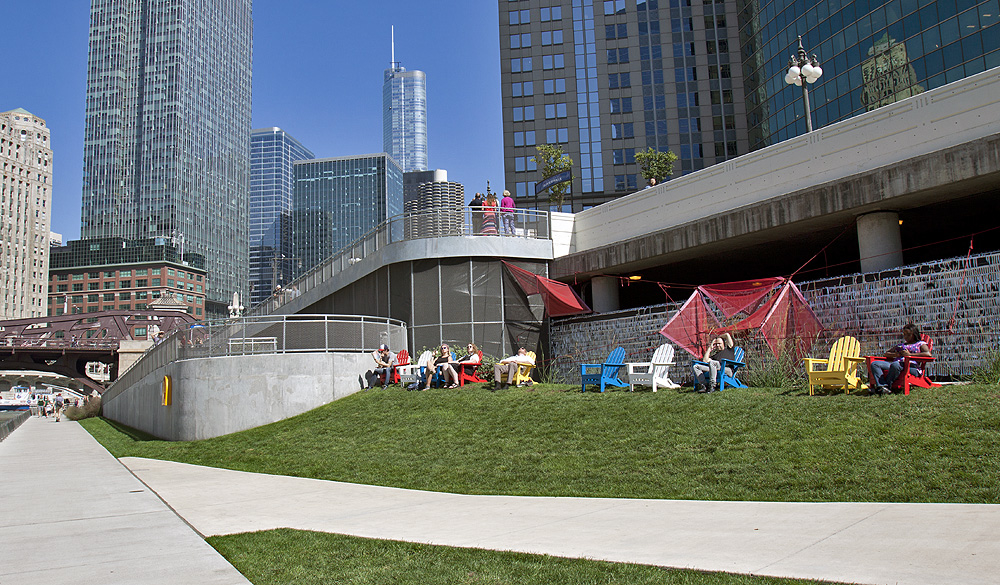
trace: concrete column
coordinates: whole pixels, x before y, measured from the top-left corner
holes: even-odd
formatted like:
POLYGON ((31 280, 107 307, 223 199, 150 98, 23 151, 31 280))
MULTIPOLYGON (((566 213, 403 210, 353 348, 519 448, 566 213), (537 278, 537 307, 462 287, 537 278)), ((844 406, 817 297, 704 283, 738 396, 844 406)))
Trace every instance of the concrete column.
POLYGON ((144 355, 145 351, 153 344, 152 340, 123 340, 119 342, 118 357, 118 374, 124 373, 127 370, 144 355))
POLYGON ((903 265, 903 259, 898 212, 874 212, 857 217, 857 228, 862 272, 874 272, 889 269, 903 265))
POLYGON ((619 279, 611 277, 594 277, 591 281, 593 301, 593 311, 600 313, 609 312, 619 310, 620 306, 619 297, 619 279))

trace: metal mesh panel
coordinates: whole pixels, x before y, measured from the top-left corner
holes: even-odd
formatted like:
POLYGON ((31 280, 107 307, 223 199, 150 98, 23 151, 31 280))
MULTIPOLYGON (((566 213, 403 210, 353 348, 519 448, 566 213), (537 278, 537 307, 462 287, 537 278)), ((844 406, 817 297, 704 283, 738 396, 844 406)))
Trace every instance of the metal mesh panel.
POLYGON ((439 291, 440 287, 437 261, 432 260, 413 261, 413 325, 423 325, 440 323, 440 298, 439 291))
POLYGON ((469 293, 470 288, 469 275, 469 264, 467 260, 440 260, 441 290, 442 323, 462 323, 471 321, 471 299, 469 293))
POLYGON ((411 282, 410 263, 389 265, 389 282, 387 286, 389 299, 389 309, 387 313, 391 318, 398 319, 409 323, 413 322, 411 295, 411 282))
POLYGON ((501 290, 501 277, 502 265, 497 262, 471 260, 472 278, 471 288, 472 292, 473 320, 477 322, 498 321, 502 319, 501 303, 498 301, 501 290))

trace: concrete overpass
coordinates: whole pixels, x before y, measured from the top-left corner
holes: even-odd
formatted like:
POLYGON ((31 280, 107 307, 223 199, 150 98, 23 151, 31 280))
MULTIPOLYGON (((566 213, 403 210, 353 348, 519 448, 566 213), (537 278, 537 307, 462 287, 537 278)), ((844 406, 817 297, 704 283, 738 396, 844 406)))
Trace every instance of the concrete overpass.
MULTIPOLYGON (((948 85, 633 194, 574 215, 554 217, 553 237, 557 251, 549 276, 572 283, 594 278, 593 301, 599 311, 617 308, 614 295, 617 282, 602 282, 602 275, 625 275, 637 273, 660 281, 700 283, 789 273, 846 230, 858 243, 844 237, 827 251, 835 262, 854 260, 848 272, 879 270, 904 264, 902 248, 997 227, 995 212, 1000 181, 1000 116, 995 115, 1000 97, 1000 69, 994 69, 948 85)), ((959 252, 968 247, 968 237, 957 244, 959 252)))

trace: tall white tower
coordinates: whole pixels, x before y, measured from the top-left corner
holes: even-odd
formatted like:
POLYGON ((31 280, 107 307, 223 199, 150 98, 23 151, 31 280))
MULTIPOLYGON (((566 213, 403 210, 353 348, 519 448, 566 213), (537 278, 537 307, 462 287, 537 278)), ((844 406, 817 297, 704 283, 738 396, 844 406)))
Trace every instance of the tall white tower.
POLYGON ((392 47, 390 68, 384 70, 383 99, 383 148, 402 168, 404 172, 428 170, 427 137, 426 78, 422 71, 407 71, 395 59, 393 28, 391 43, 392 47))

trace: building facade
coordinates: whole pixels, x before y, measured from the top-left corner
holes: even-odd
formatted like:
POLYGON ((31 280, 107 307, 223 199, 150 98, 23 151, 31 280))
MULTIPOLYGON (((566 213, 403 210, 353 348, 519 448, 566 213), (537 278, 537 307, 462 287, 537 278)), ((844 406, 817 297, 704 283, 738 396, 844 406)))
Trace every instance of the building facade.
POLYGON ((253 130, 251 134, 249 255, 250 285, 249 306, 253 306, 270 296, 277 286, 286 284, 292 280, 292 230, 293 162, 315 158, 313 153, 292 136, 278 127, 253 130))
POLYGON ((543 179, 533 158, 538 144, 559 145, 574 162, 572 188, 559 211, 580 211, 644 187, 634 155, 649 148, 676 153, 680 159, 674 164, 674 175, 697 170, 748 152, 744 95, 740 73, 736 5, 732 2, 683 2, 658 0, 499 0, 505 180, 521 207, 549 208, 548 193, 535 194, 535 184, 543 179))
POLYGON ((288 260, 296 277, 308 271, 390 217, 403 212, 403 173, 399 165, 385 153, 345 157, 317 159, 294 162, 293 237, 293 257, 288 260))
POLYGON ((877 0, 791 3, 781 0, 739 0, 739 24, 751 149, 755 150, 807 132, 801 89, 784 83, 789 57, 797 50, 799 34, 808 53, 818 55, 824 76, 808 88, 814 127, 821 127, 926 91, 1000 65, 1000 29, 990 28, 1000 20, 996 0, 971 0, 931 2, 877 0))
POLYGON ((183 310, 200 320, 206 317, 205 311, 207 280, 204 256, 188 252, 181 256, 181 248, 163 237, 141 240, 118 238, 103 238, 71 241, 65 246, 52 249, 49 277, 47 316, 69 314, 92 313, 112 310, 145 311, 152 302, 163 297, 173 297, 183 310))
POLYGON ((3 225, 0 235, 0 269, 3 273, 2 304, 0 308, 0 320, 45 316, 45 287, 48 276, 49 258, 50 213, 52 202, 53 154, 50 141, 50 132, 44 120, 23 109, 0 113, 0 219, 3 225))
POLYGON ((428 170, 427 121, 426 80, 424 72, 416 70, 408 71, 397 62, 393 59, 389 69, 384 70, 383 97, 383 150, 391 156, 400 166, 404 172, 428 170))
POLYGON ((209 313, 221 315, 235 291, 245 298, 248 281, 248 200, 252 29, 251 0, 235 0, 214 4, 196 0, 129 2, 92 0, 89 44, 81 233, 82 239, 118 237, 128 239, 167 237, 184 241, 185 249, 205 256, 211 279, 207 293, 209 313))

